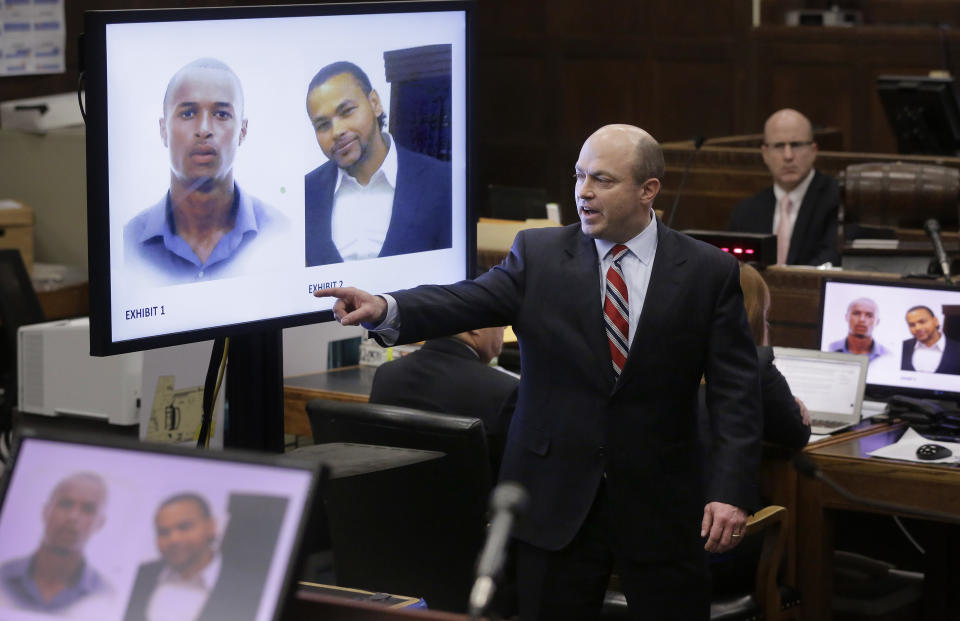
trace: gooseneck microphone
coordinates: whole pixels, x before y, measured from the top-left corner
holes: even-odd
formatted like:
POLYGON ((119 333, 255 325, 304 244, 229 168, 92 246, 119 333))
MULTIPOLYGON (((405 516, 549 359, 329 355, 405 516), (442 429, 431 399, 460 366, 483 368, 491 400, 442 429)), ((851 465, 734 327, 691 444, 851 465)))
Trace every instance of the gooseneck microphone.
POLYGON ((950 262, 944 249, 940 235, 941 227, 937 219, 931 218, 924 223, 924 230, 931 239, 936 257, 940 265, 946 280, 947 284, 952 284, 950 272, 950 262))
POLYGON ((791 460, 793 467, 803 476, 821 481, 830 487, 846 500, 855 503, 889 512, 922 519, 931 519, 960 525, 960 516, 939 511, 922 509, 905 505, 872 499, 854 494, 821 472, 815 463, 808 458, 798 453, 791 460))
POLYGON ((685 164, 681 178, 678 184, 677 190, 667 223, 667 227, 672 227, 672 223, 676 214, 683 187, 693 161, 699 151, 707 139, 703 135, 699 135, 694 138, 694 149, 689 155, 685 164))
POLYGON ((491 495, 490 508, 493 516, 488 530, 485 544, 478 559, 475 581, 469 597, 469 611, 471 619, 479 617, 489 604, 496 589, 496 582, 503 568, 507 555, 507 546, 516 518, 520 516, 526 508, 528 497, 523 487, 513 482, 503 482, 496 486, 491 495))

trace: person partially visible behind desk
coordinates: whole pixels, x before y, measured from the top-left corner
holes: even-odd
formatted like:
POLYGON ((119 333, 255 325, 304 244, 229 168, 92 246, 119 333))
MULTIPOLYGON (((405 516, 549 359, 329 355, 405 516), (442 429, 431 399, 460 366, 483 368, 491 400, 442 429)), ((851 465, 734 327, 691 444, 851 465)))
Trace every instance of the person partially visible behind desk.
POLYGON ((490 361, 501 353, 504 327, 490 327, 461 333, 453 336, 427 340, 418 351, 380 366, 375 374, 370 396, 370 402, 478 418, 483 421, 488 440, 493 476, 497 477, 508 430, 516 402, 519 379, 512 373, 489 366, 490 361))
POLYGON ((767 285, 757 270, 746 264, 740 264, 740 279, 749 323, 757 348, 763 417, 763 441, 796 450, 806 445, 809 439, 811 418, 805 405, 792 394, 786 380, 773 364, 774 356, 769 343, 767 316, 770 305, 770 294, 767 285))
POLYGON ((810 121, 797 110, 783 109, 770 116, 764 127, 764 141, 761 148, 763 160, 770 171, 774 184, 736 205, 727 228, 732 231, 755 233, 772 233, 777 235, 777 263, 792 265, 818 265, 828 262, 839 266, 840 257, 837 249, 839 190, 836 180, 814 169, 817 150, 810 121))

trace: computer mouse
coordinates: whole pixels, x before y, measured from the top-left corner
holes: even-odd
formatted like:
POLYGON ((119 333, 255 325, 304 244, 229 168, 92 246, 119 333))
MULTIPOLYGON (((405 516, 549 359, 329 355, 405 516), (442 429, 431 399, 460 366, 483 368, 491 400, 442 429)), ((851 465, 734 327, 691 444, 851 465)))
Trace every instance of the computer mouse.
POLYGON ((916 455, 919 459, 926 460, 937 460, 949 457, 954 453, 948 448, 941 445, 931 443, 922 445, 916 450, 916 455))

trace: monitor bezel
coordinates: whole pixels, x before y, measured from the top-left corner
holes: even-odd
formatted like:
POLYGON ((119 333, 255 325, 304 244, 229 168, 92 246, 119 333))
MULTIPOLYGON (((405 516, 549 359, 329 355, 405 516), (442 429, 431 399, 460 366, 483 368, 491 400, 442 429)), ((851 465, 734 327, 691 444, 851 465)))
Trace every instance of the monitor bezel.
POLYGON ((25 440, 36 440, 170 456, 203 459, 222 462, 265 466, 307 472, 311 476, 304 502, 304 507, 295 535, 272 619, 278 621, 283 618, 283 613, 289 609, 296 595, 296 574, 307 553, 303 546, 307 530, 318 508, 317 504, 321 498, 320 487, 326 477, 322 472, 327 468, 323 464, 289 460, 280 456, 233 449, 226 451, 198 450, 182 446, 156 443, 144 444, 132 438, 99 434, 87 431, 71 431, 24 426, 18 429, 16 441, 12 449, 8 465, 0 476, 0 514, 3 509, 22 446, 25 440))
MULTIPOLYGON (((894 288, 920 289, 930 291, 943 291, 960 293, 960 288, 948 285, 944 281, 930 282, 896 281, 842 277, 826 277, 821 280, 819 303, 817 333, 817 349, 822 350, 824 317, 827 285, 831 282, 849 284, 888 287, 894 288)), ((960 401, 960 392, 942 391, 932 389, 900 387, 887 384, 874 384, 869 382, 869 369, 865 393, 865 399, 884 401, 895 395, 941 400, 960 401)))
POLYGON ((186 21, 325 16, 363 14, 463 11, 464 15, 466 72, 465 77, 465 219, 466 225, 464 279, 472 277, 476 269, 475 193, 472 100, 476 59, 474 27, 475 0, 402 0, 398 1, 295 5, 161 9, 98 10, 85 12, 84 32, 80 39, 81 77, 85 91, 89 289, 91 355, 98 356, 121 354, 208 340, 219 337, 264 332, 334 320, 332 310, 303 313, 119 341, 112 341, 113 326, 111 313, 109 175, 107 166, 95 167, 89 163, 107 159, 107 114, 106 27, 113 24, 186 21))

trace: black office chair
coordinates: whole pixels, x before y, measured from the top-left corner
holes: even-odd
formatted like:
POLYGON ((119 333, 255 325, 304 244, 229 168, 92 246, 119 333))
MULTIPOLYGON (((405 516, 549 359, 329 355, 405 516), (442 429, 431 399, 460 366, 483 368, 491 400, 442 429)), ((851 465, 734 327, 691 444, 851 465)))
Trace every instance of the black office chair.
POLYGON ((430 608, 465 611, 472 582, 475 562, 484 542, 487 505, 492 483, 485 431, 479 419, 427 412, 403 407, 314 399, 306 405, 316 444, 342 442, 443 452, 444 456, 420 463, 352 477, 335 478, 326 485, 325 497, 337 585, 424 598, 430 608))

